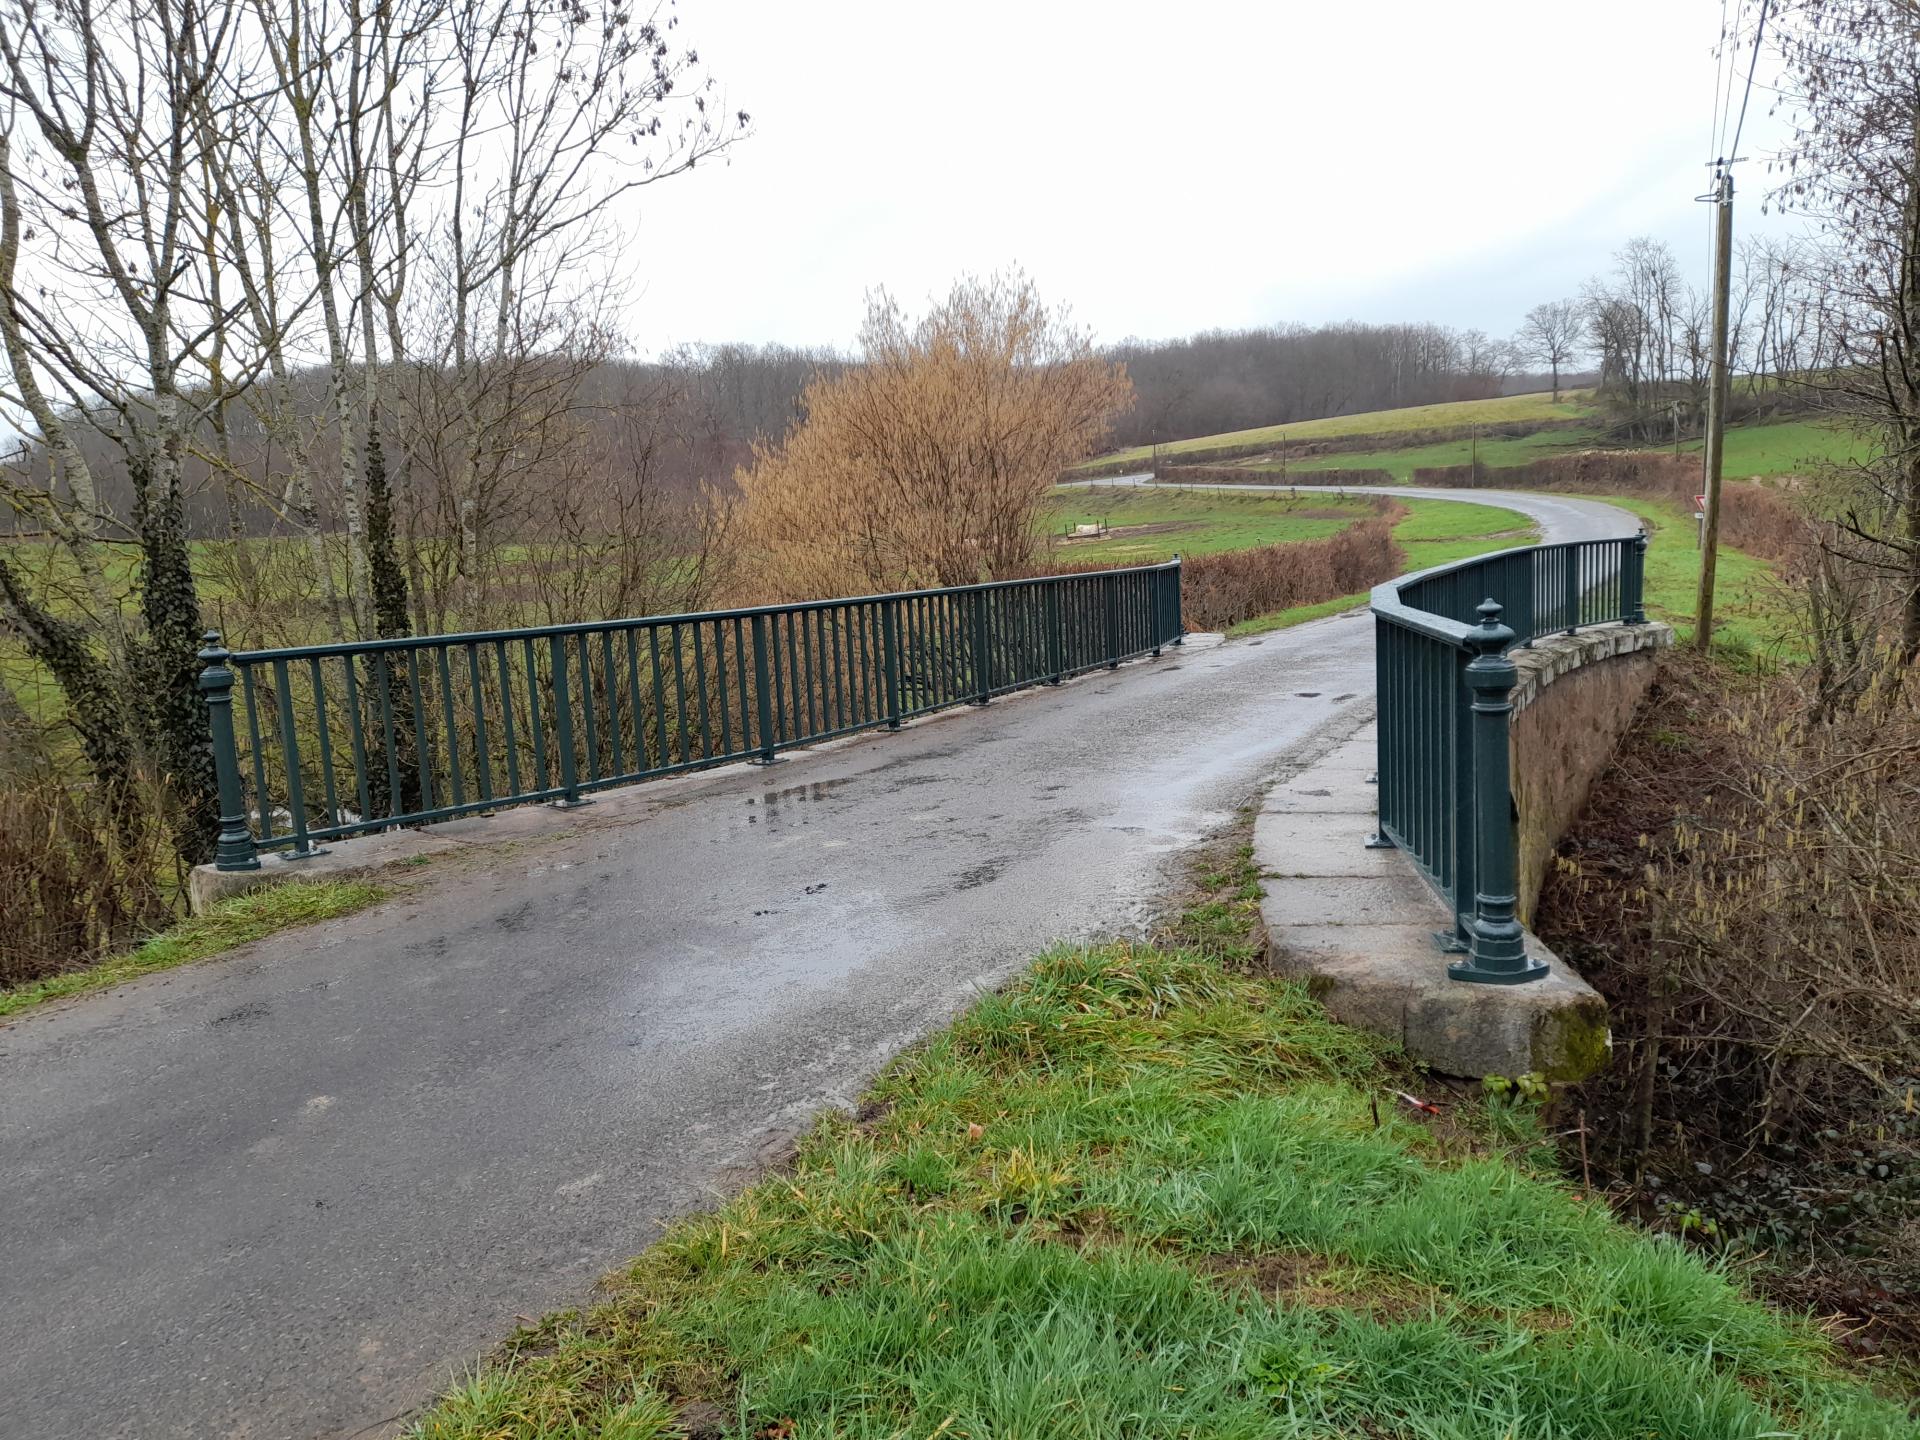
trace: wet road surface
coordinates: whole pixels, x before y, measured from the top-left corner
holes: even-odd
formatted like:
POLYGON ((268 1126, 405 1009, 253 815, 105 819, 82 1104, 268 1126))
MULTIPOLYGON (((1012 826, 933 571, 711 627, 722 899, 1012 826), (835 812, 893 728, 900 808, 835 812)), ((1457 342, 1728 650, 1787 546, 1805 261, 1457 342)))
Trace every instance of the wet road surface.
MULTIPOLYGON (((1114 935, 1142 924, 1184 849, 1226 822, 1271 773, 1345 737, 1371 708, 1370 620, 1346 615, 1234 645, 1173 649, 1163 657, 754 769, 665 782, 582 813, 578 831, 460 865, 382 908, 23 1017, 0 1034, 0 1437, 305 1437, 385 1433, 522 1316, 582 1300, 597 1276, 774 1154, 823 1105, 849 1102, 884 1060, 1055 940, 1114 935)), ((1629 518, 1598 504, 1478 492, 1540 517, 1552 540, 1625 533, 1629 518)))

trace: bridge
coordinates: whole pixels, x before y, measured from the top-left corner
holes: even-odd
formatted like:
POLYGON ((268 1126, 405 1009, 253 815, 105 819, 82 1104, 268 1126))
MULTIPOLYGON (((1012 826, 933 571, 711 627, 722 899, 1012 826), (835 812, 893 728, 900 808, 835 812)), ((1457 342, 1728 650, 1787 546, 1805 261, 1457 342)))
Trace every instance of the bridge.
MULTIPOLYGON (((1352 809, 1311 808, 1316 770, 1357 788, 1376 692, 1375 617, 1362 611, 1231 644, 1196 636, 1173 648, 1161 590, 1147 590, 1126 665, 1102 628, 1078 661, 1039 638, 1027 650, 1041 684, 917 721, 868 686, 870 733, 838 733, 761 770, 740 763, 603 790, 583 809, 540 805, 465 816, 401 836, 303 838, 312 860, 259 859, 271 805, 225 838, 226 875, 353 863, 353 852, 421 859, 423 881, 377 909, 27 1016, 0 1030, 0 1262, 10 1301, 0 1316, 0 1435, 277 1436, 383 1434, 519 1316, 582 1301, 599 1273, 647 1244, 661 1225, 771 1161, 820 1107, 849 1102, 884 1061, 1053 942, 1135 932, 1149 921, 1182 856, 1272 782, 1291 788, 1321 850, 1422 866, 1450 893, 1399 923, 1444 930, 1489 919, 1453 845, 1410 812, 1382 814, 1401 852, 1367 852, 1352 809)), ((1630 536, 1633 517, 1596 502, 1476 491, 1535 520, 1551 543, 1630 536)), ((878 616, 864 630, 880 676, 910 673, 910 622, 878 616)), ((520 776, 525 789, 566 789, 565 776, 520 776)), ((363 810, 334 795, 343 834, 363 810)), ((750 619, 732 663, 752 666, 750 619)), ((1435 610, 1444 639, 1467 621, 1435 610)), ((1331 994, 1372 993, 1336 975, 1331 994)))

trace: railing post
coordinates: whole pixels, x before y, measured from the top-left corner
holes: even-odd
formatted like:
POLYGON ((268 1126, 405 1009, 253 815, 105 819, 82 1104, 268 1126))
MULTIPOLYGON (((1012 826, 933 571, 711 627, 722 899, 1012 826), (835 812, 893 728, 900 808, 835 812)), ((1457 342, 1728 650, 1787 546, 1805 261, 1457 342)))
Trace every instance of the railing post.
POLYGON ((973 589, 973 666, 976 684, 976 692, 973 703, 983 706, 990 702, 992 682, 989 626, 990 592, 982 586, 973 589))
POLYGON ((773 710, 768 658, 767 617, 763 612, 752 615, 751 630, 755 672, 755 684, 760 752, 754 763, 768 766, 776 762, 776 744, 773 727, 773 710))
POLYGON ((881 601, 883 661, 887 722, 889 730, 897 730, 901 727, 903 710, 902 679, 898 648, 897 602, 891 599, 881 601))
POLYGON ((1109 570, 1103 575, 1107 660, 1106 665, 1108 669, 1116 669, 1119 662, 1119 611, 1117 577, 1114 571, 1109 570))
POLYGON ((1624 583, 1623 607, 1625 623, 1631 625, 1645 624, 1647 619, 1644 607, 1644 578, 1646 553, 1650 536, 1643 528, 1624 547, 1624 568, 1626 572, 1624 583))
POLYGON ((227 663, 230 657, 219 632, 211 630, 204 635, 204 648, 197 654, 203 666, 197 684, 207 706, 212 749, 216 770, 220 817, 215 856, 216 870, 230 872, 258 870, 261 862, 249 827, 232 717, 232 690, 234 675, 227 663))
POLYGON ((1184 639, 1182 607, 1182 590, 1183 572, 1181 556, 1176 552, 1173 557, 1170 585, 1170 605, 1171 645, 1181 646, 1184 639))
POLYGON ((1565 558, 1565 593, 1566 615, 1565 634, 1571 635, 1576 632, 1580 619, 1580 578, 1581 558, 1584 547, 1577 545, 1568 545, 1562 552, 1565 558))
POLYGON ((563 795, 556 804, 565 809, 586 803, 578 793, 577 765, 574 748, 566 638, 563 634, 550 637, 550 652, 552 664, 555 720, 554 728, 563 795))
POLYGON ((1385 620, 1375 613, 1376 727, 1376 826, 1364 843, 1365 848, 1388 850, 1399 848, 1388 833, 1384 815, 1400 800, 1398 789, 1388 778, 1399 774, 1394 755, 1394 748, 1403 744, 1400 708, 1404 701, 1396 660, 1397 643, 1388 639, 1391 632, 1385 620))
POLYGON ((1164 571, 1156 568, 1148 574, 1148 605, 1150 656, 1156 658, 1160 657, 1164 640, 1166 617, 1164 571))
POLYGON ((1067 582, 1055 579, 1045 582, 1044 598, 1044 613, 1048 645, 1049 683, 1056 686, 1061 683, 1065 668, 1065 636, 1060 591, 1067 582))
POLYGON ((1453 979, 1482 983, 1516 984, 1545 978, 1547 965, 1526 955, 1523 930, 1516 918, 1517 885, 1510 782, 1509 727, 1517 668, 1504 652, 1515 634, 1499 621, 1502 607, 1490 597, 1477 608, 1482 622, 1468 637, 1476 655, 1463 672, 1472 697, 1475 828, 1475 880, 1468 956, 1448 967, 1453 979))

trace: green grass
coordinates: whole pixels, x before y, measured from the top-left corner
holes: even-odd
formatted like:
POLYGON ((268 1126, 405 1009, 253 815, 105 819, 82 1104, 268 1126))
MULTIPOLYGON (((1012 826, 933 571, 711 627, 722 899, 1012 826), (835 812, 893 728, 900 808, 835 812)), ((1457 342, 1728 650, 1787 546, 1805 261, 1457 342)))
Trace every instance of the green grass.
POLYGON ((1060 544, 1055 558, 1071 562, 1150 563, 1167 560, 1175 553, 1190 556, 1283 543, 1324 539, 1375 513, 1373 502, 1365 498, 1315 494, 1311 489, 1297 495, 1270 492, 1123 486, 1060 488, 1043 519, 1044 528, 1055 537, 1077 524, 1107 523, 1114 527, 1158 526, 1156 533, 1060 544))
POLYGON ((1370 592, 1359 592, 1323 601, 1294 607, 1254 617, 1234 625, 1226 632, 1229 639, 1268 633, 1337 614, 1368 602, 1370 592))
POLYGON ((698 1423, 735 1437, 1106 1440, 1122 1437, 1394 1437, 1398 1440, 1723 1440, 1778 1436, 1912 1437, 1912 1420, 1843 1372, 1820 1334, 1749 1299, 1731 1278, 1674 1243, 1629 1228, 1542 1168, 1542 1130, 1531 1111, 1428 1128, 1393 1100, 1400 1078, 1377 1043, 1333 1023, 1300 985, 1247 972, 1246 924, 1260 887, 1245 849, 1163 945, 1060 948, 888 1069, 857 1113, 823 1117, 787 1172, 763 1180, 714 1212, 684 1220, 610 1282, 604 1303, 528 1326, 414 1428, 421 1440, 667 1439, 698 1423))
POLYGON ((0 1017, 11 1016, 43 1002, 113 985, 209 957, 280 931, 344 915, 375 903, 391 892, 376 883, 353 881, 315 881, 279 885, 225 901, 154 936, 133 951, 81 970, 65 972, 34 983, 0 990, 0 1017))
MULTIPOLYGON (((1730 427, 1726 433, 1722 475, 1729 479, 1766 478, 1809 473, 1824 463, 1843 463, 1862 455, 1862 439, 1829 422, 1803 420, 1730 427)), ((1703 442, 1693 440, 1681 448, 1697 453, 1703 442)))
MULTIPOLYGON (((1431 429, 1588 418, 1595 413, 1587 392, 1564 391, 1558 404, 1545 393, 1407 407, 1301 421, 1173 441, 1159 446, 1162 457, 1258 444, 1331 439, 1360 435, 1385 435, 1431 429)), ((1140 446, 1103 456, 1089 462, 1101 464, 1150 460, 1154 454, 1152 446, 1140 446)))
MULTIPOLYGON (((1746 668, 1769 665, 1779 660, 1796 658, 1788 639, 1793 615, 1769 562, 1721 544, 1717 558, 1714 651, 1746 668)), ((1696 613, 1700 558, 1693 511, 1668 502, 1614 494, 1594 494, 1581 497, 1614 505, 1638 515, 1651 532, 1644 580, 1648 614, 1673 625, 1682 642, 1691 640, 1696 613)))

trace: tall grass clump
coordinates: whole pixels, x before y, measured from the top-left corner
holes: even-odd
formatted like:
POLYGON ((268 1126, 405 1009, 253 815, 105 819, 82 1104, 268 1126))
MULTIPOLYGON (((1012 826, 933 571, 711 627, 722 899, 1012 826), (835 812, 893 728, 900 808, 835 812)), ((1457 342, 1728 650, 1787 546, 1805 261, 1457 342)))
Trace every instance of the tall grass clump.
POLYGON ((124 806, 113 817, 99 813, 93 796, 49 776, 0 788, 0 989, 28 983, 89 963, 132 944, 173 917, 173 908, 161 885, 171 857, 170 835, 155 813, 149 824, 129 824, 124 806))

